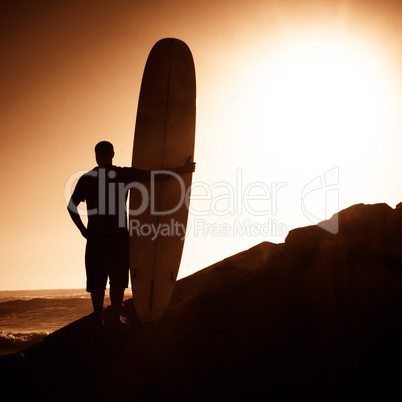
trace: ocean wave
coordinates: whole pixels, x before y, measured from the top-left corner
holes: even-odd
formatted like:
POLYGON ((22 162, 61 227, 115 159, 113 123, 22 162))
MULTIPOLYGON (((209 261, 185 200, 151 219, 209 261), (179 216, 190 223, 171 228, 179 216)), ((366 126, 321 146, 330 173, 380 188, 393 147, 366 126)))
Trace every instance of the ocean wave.
POLYGON ((92 303, 90 299, 49 299, 37 298, 29 300, 16 300, 0 303, 0 330, 4 333, 41 333, 56 330, 80 318, 89 314, 93 311, 92 303))
POLYGON ((8 332, 0 331, 0 354, 3 354, 24 349, 31 345, 39 342, 43 340, 51 332, 45 332, 23 333, 12 333, 8 332))
POLYGON ((72 308, 91 305, 91 300, 88 298, 33 298, 31 299, 24 299, 12 300, 0 302, 0 314, 5 314, 13 312, 16 310, 23 310, 41 308, 52 308, 56 307, 63 308, 72 308))
POLYGON ((3 302, 18 300, 23 300, 28 301, 34 299, 85 299, 90 298, 90 294, 84 289, 53 289, 49 290, 37 290, 15 291, 0 291, 0 303, 3 302))

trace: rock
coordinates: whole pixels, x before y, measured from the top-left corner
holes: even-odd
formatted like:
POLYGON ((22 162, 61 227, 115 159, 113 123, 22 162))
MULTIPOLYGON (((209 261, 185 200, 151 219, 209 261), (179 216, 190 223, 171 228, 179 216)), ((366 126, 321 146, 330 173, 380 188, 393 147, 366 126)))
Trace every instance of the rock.
POLYGON ((386 231, 388 223, 393 213, 393 209, 385 203, 380 204, 367 205, 363 204, 357 204, 343 210, 333 216, 330 220, 319 223, 319 226, 323 228, 331 228, 331 232, 344 236, 349 236, 357 234, 363 234, 371 232, 379 232, 386 231))
POLYGON ((339 233, 333 234, 316 225, 292 230, 283 244, 263 243, 198 272, 177 282, 170 306, 163 319, 155 323, 139 323, 132 300, 125 301, 123 313, 133 326, 127 330, 93 339, 87 337, 92 317, 85 317, 54 333, 42 342, 18 354, 0 358, 4 394, 8 391, 22 398, 46 400, 114 400, 122 398, 137 401, 185 401, 330 399, 339 400, 346 395, 358 399, 400 399, 402 395, 400 384, 402 351, 401 343, 402 325, 400 318, 402 307, 402 229, 397 225, 400 208, 395 210, 384 204, 369 205, 359 204, 339 212, 339 233))
POLYGON ((310 226, 294 229, 289 232, 285 240, 285 244, 286 248, 289 252, 304 252, 308 253, 315 250, 320 247, 324 243, 334 240, 334 235, 320 227, 321 226, 314 226, 310 226))

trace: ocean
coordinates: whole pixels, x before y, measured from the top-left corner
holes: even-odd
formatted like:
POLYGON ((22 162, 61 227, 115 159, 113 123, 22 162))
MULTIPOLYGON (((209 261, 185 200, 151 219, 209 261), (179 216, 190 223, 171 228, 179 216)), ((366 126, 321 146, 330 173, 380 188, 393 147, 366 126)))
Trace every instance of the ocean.
MULTIPOLYGON (((16 352, 42 340, 45 336, 80 318, 92 313, 92 306, 90 294, 83 289, 63 289, 55 290, 50 290, 0 291, 0 355, 4 355, 16 352)), ((105 297, 104 307, 110 305, 110 301, 109 297, 105 297)), ((131 296, 131 291, 126 290, 125 300, 131 296)))

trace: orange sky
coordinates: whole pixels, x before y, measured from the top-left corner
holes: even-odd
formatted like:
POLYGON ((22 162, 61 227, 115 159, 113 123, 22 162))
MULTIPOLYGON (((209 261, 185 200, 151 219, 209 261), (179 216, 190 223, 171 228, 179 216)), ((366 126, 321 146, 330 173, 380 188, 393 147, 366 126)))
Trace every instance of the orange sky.
MULTIPOLYGON (((65 183, 74 172, 95 166, 93 147, 100 140, 107 139, 114 143, 116 151, 115 165, 130 165, 138 95, 146 57, 155 42, 164 37, 176 37, 185 41, 193 52, 197 76, 197 125, 196 152, 197 170, 193 180, 211 186, 221 182, 233 184, 241 169, 243 183, 287 183, 279 192, 277 213, 269 216, 261 218, 240 213, 202 217, 209 224, 243 223, 248 219, 259 224, 272 217, 287 230, 312 223, 300 210, 300 195, 305 185, 315 178, 334 168, 339 168, 339 208, 358 203, 386 202, 393 206, 402 199, 398 174, 401 170, 400 151, 402 77, 400 44, 402 8, 398 1, 272 1, 268 0, 228 1, 122 1, 37 1, 2 2, 0 20, 2 52, 0 109, 1 143, 0 179, 2 184, 0 245, 0 290, 85 287, 84 256, 85 241, 69 219, 64 200, 65 183), (350 76, 352 90, 357 80, 373 99, 354 122, 357 131, 346 136, 333 130, 321 137, 298 128, 305 123, 305 112, 297 119, 289 105, 298 102, 303 105, 311 88, 307 85, 295 95, 280 83, 303 81, 302 65, 313 66, 335 36, 343 49, 347 47, 350 56, 341 67, 356 74, 350 76), (337 150, 335 157, 325 156, 331 146, 337 150), (273 126, 281 118, 284 125, 273 126)), ((265 240, 283 242, 284 234, 229 236, 192 230, 186 242, 181 276, 187 275, 216 261, 265 240)), ((350 98, 352 110, 359 99, 346 91, 337 107, 350 98)), ((225 190, 215 185, 215 198, 225 190)), ((193 204, 200 210, 206 205, 199 201, 193 204)), ((342 121, 335 128, 343 130, 342 121)), ((189 220, 194 225, 198 216, 189 220)))

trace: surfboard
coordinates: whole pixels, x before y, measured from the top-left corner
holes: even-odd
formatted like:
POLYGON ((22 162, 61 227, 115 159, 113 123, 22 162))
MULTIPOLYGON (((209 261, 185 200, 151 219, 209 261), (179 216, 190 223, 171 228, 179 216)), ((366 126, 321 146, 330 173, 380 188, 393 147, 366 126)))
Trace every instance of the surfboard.
MULTIPOLYGON (((187 173, 177 177, 164 175, 162 180, 152 180, 130 190, 129 212, 130 252, 130 272, 134 304, 139 318, 143 321, 154 321, 162 318, 168 307, 174 288, 180 265, 187 225, 189 192, 193 173, 187 173)), ((156 43, 149 54, 144 71, 141 86, 136 121, 132 161, 132 166, 146 170, 155 170, 183 166, 189 157, 194 155, 196 105, 196 89, 194 61, 190 49, 183 41, 172 38, 165 38, 156 43)))

